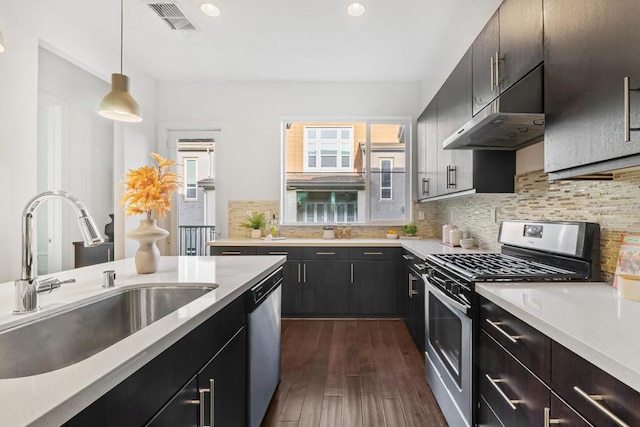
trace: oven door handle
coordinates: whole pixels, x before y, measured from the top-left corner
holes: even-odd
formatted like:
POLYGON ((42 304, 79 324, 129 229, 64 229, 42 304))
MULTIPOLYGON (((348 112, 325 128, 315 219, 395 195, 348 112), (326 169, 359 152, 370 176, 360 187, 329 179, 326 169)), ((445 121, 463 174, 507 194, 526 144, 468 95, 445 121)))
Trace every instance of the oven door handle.
POLYGON ((422 275, 424 281, 428 288, 430 293, 432 294, 443 303, 465 314, 466 315, 471 307, 467 305, 454 300, 446 295, 446 294, 436 287, 430 283, 427 275, 422 275))

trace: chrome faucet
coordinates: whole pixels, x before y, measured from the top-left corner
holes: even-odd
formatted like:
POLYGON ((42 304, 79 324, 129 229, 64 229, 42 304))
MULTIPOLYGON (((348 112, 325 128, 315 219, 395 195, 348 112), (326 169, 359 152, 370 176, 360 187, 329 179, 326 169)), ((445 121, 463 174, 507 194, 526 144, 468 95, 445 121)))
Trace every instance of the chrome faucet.
POLYGON ((34 277, 33 266, 33 228, 32 221, 34 212, 41 202, 50 198, 58 198, 68 202, 72 205, 78 216, 78 220, 84 242, 85 247, 97 246, 104 242, 94 222, 83 203, 73 195, 65 191, 56 190, 43 192, 37 195, 27 202, 22 215, 22 267, 21 278, 14 283, 14 309, 13 314, 23 314, 39 310, 38 297, 38 279, 34 277))

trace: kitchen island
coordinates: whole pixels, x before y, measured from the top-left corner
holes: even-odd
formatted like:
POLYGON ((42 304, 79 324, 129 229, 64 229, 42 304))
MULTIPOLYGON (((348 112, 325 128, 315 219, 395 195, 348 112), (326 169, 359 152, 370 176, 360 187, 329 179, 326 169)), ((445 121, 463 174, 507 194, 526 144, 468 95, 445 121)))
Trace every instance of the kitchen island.
POLYGON ((12 315, 13 282, 0 285, 0 328, 4 330, 20 324, 45 317, 70 307, 103 297, 114 290, 101 287, 103 270, 115 270, 117 277, 116 282, 119 288, 142 284, 217 284, 218 288, 86 359, 66 367, 42 374, 18 378, 0 379, 0 411, 3 415, 3 425, 11 426, 40 425, 61 425, 81 411, 245 293, 249 289, 284 263, 286 258, 279 256, 257 257, 162 257, 158 273, 137 275, 133 258, 62 272, 54 275, 60 280, 75 278, 77 283, 67 284, 49 294, 40 295, 41 310, 36 313, 19 316, 12 315))

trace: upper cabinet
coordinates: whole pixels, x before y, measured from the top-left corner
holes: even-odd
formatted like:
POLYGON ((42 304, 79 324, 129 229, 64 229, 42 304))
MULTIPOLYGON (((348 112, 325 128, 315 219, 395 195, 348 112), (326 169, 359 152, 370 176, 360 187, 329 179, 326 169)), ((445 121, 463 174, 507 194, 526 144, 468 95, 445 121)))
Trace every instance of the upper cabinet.
POLYGON ((558 179, 598 173, 621 168, 640 165, 640 132, 630 131, 630 141, 625 141, 625 127, 634 128, 640 127, 640 91, 625 91, 625 77, 629 77, 631 89, 640 87, 640 27, 637 22, 640 4, 637 0, 544 0, 545 41, 545 63, 544 67, 546 124, 545 139, 545 169, 551 179, 558 179))
POLYGON ((473 112, 474 116, 500 95, 510 88, 523 77, 543 61, 543 9, 542 0, 506 0, 489 21, 472 45, 473 55, 473 112))
POLYGON ((438 147, 437 98, 434 98, 418 119, 417 124, 417 141, 418 165, 417 199, 422 200, 433 196, 437 193, 438 183, 438 147))

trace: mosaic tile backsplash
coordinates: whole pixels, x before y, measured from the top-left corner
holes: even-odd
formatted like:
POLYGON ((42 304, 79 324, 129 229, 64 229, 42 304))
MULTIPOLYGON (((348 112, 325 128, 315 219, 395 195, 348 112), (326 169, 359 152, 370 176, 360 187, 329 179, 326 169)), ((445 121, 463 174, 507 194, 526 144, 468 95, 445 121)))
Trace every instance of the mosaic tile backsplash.
MULTIPOLYGON (((604 279, 610 281, 615 270, 621 236, 626 233, 640 233, 640 169, 614 173, 614 181, 571 180, 549 181, 546 174, 541 171, 527 173, 516 177, 516 192, 512 194, 480 194, 438 201, 414 204, 414 216, 419 235, 425 238, 441 238, 442 225, 450 223, 469 231, 472 236, 478 239, 482 247, 493 250, 499 250, 497 239, 500 220, 510 219, 587 221, 599 223, 601 227, 601 265, 604 279), (419 220, 421 210, 425 219, 419 220)), ((259 211, 279 214, 279 201, 229 201, 229 239, 248 238, 250 233, 238 225, 246 219, 247 212, 259 211)), ((322 227, 281 226, 281 234, 293 238, 321 238, 322 227)), ((382 238, 390 227, 400 232, 401 227, 352 226, 352 238, 382 238)))

